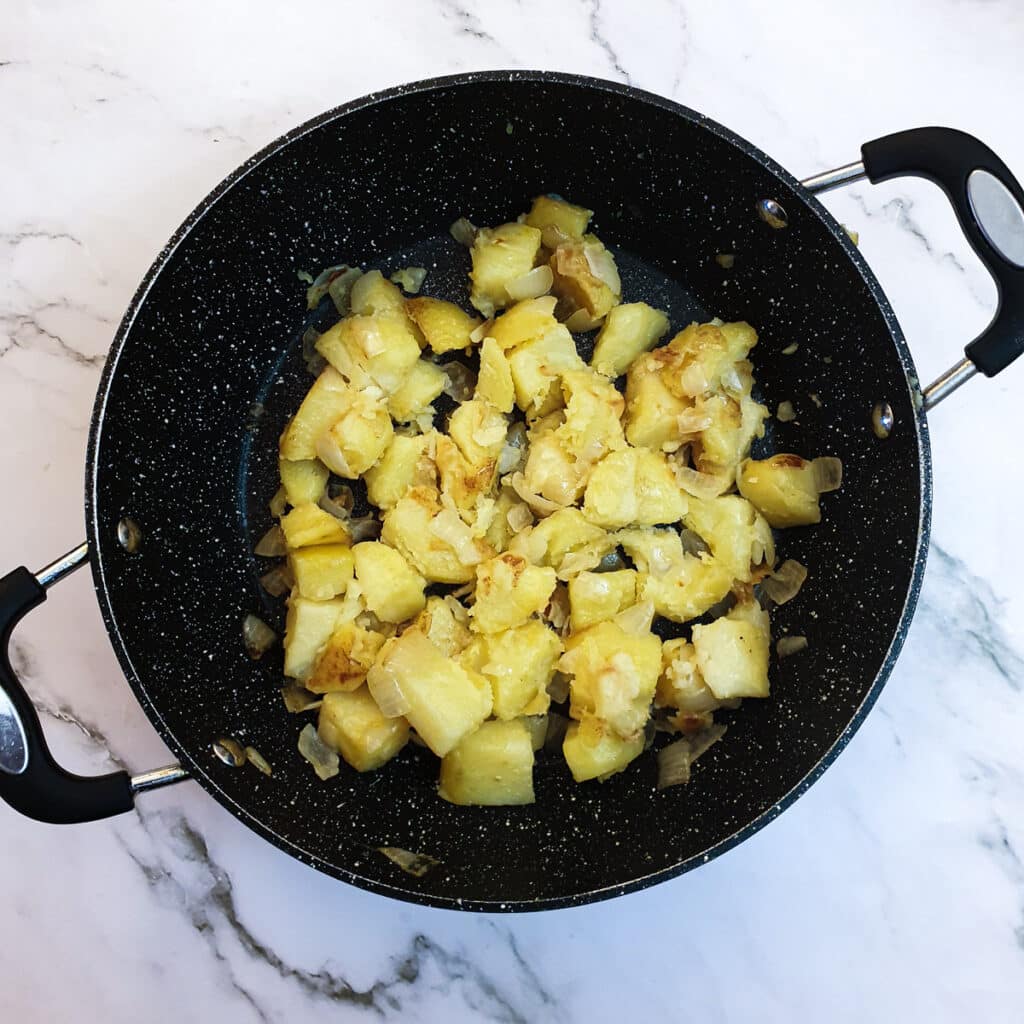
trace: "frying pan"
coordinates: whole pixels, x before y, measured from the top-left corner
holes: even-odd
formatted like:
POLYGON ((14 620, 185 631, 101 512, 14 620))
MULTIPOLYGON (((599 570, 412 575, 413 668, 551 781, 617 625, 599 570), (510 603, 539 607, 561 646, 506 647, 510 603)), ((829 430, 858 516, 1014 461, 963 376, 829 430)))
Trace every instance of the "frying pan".
POLYGON ((61 770, 48 750, 35 712, 5 655, 0 662, 0 797, 23 813, 48 822, 79 822, 125 812, 146 789, 190 777, 251 828, 302 862, 363 888, 421 903, 476 910, 538 910, 606 898, 660 881, 705 862, 759 830, 814 782, 858 728, 893 667, 917 600, 928 545, 931 473, 926 411, 978 370, 992 377, 1024 349, 1024 195, 1006 166, 981 142, 949 129, 926 127, 865 144, 860 161, 801 183, 758 149, 698 113, 633 88, 564 74, 474 73, 419 83, 357 100, 297 128, 248 161, 200 204, 157 258, 124 316, 99 386, 88 449, 85 495, 88 542, 36 575, 21 567, 0 581, 3 650, 16 623, 63 576, 88 560, 106 626, 130 687, 181 764, 142 774, 81 778, 61 770), (282 608, 259 588, 254 544, 270 524, 267 501, 276 488, 276 438, 310 382, 301 360, 301 334, 330 320, 329 309, 305 313, 298 273, 343 261, 390 271, 410 264, 431 268, 425 292, 465 303, 468 257, 447 232, 459 215, 483 224, 506 222, 544 192, 557 192, 598 212, 594 228, 617 255, 626 296, 667 310, 676 327, 715 316, 748 320, 757 327, 756 372, 766 405, 793 400, 799 416, 765 441, 808 456, 837 455, 846 467, 844 488, 828 500, 823 524, 782 534, 779 550, 811 568, 804 590, 774 615, 774 629, 807 635, 810 649, 772 666, 772 699, 748 702, 730 717, 728 735, 703 758, 690 786, 655 791, 656 760, 650 753, 604 784, 574 785, 561 758, 538 759, 535 806, 509 808, 455 808, 436 797, 436 760, 413 747, 382 771, 320 782, 295 750, 304 717, 287 714, 280 699, 280 658, 248 659, 240 624, 250 611, 281 627, 282 608), (900 328, 877 281, 843 229, 815 199, 816 192, 864 177, 875 182, 904 173, 928 177, 945 189, 968 239, 1000 285, 1001 309, 958 366, 922 392, 900 328), (272 777, 221 762, 211 744, 225 735, 254 746, 274 765, 272 777), (441 863, 421 878, 406 874, 377 850, 384 845, 427 854, 441 863), (714 256, 736 254, 728 271, 714 256))

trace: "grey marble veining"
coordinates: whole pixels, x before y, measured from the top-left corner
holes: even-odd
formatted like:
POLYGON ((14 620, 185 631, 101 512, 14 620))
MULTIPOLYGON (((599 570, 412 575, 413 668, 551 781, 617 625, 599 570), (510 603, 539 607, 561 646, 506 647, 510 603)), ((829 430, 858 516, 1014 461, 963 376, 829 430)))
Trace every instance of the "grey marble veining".
MULTIPOLYGON (((1017 454, 1024 366, 993 381, 975 380, 931 417, 935 470, 934 542, 919 611, 897 670, 862 730, 820 783, 770 827, 708 867, 654 889, 606 904, 509 920, 407 907, 333 882, 296 863, 248 832, 190 783, 148 796, 131 816, 79 829, 41 827, 1 810, 0 895, 5 907, 0 1009, 12 1019, 302 1021, 592 1021, 630 1019, 760 1021, 965 1020, 1018 1022, 1024 1002, 1024 602, 1017 454)), ((0 50, 0 116, 8 158, 0 163, 0 378, 5 564, 37 567, 81 539, 84 448, 95 386, 116 323, 150 261, 195 202, 237 164, 281 132, 330 105, 403 80, 482 67, 550 67, 609 77, 672 96, 742 133, 801 176, 854 159, 860 142, 903 127, 940 122, 977 133, 1024 176, 1024 133, 989 100, 1020 89, 1024 16, 1011 1, 858 5, 650 0, 395 3, 387 7, 311 2, 292 20, 268 3, 238 13, 193 2, 155 9, 88 2, 69 9, 18 0, 6 7, 0 50)), ((831 210, 861 235, 861 248, 887 290, 925 378, 945 370, 990 317, 995 293, 936 189, 906 179, 874 188, 862 184, 827 198, 831 210)), ((121 680, 86 578, 63 583, 18 632, 15 655, 60 756, 80 771, 162 765, 168 756, 121 680)))

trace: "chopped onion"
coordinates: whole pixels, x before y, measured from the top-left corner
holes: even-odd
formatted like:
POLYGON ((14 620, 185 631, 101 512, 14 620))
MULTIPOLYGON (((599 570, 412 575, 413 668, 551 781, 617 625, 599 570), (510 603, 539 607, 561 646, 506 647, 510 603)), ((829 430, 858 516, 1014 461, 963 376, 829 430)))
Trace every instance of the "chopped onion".
POLYGON ((621 280, 612 254, 600 244, 585 243, 583 249, 591 273, 609 287, 615 295, 621 295, 621 280))
POLYGON ((562 584, 556 584, 544 612, 544 616, 556 631, 564 631, 568 626, 570 619, 570 608, 567 588, 562 584))
POLYGON ((351 305, 350 299, 353 286, 363 273, 360 269, 351 267, 342 271, 331 280, 328 287, 328 292, 338 313, 343 317, 350 313, 351 305))
POLYGON ((727 731, 727 727, 723 724, 713 724, 688 738, 691 745, 691 764, 704 754, 707 750, 722 738, 727 731))
POLYGON ((302 336, 302 358, 306 369, 312 376, 318 376, 327 365, 327 361, 317 350, 315 346, 321 334, 316 329, 309 327, 302 336))
POLYGON ((387 718, 396 718, 405 715, 412 707, 402 689, 398 678, 385 662, 378 662, 368 671, 367 680, 371 693, 381 712, 387 718))
POLYGON ((484 561, 478 545, 470 529, 453 508, 444 508, 432 519, 428 527, 429 533, 443 541, 453 550, 461 563, 466 566, 472 566, 484 561))
POLYGON ((284 514, 287 503, 286 493, 283 486, 278 488, 268 505, 269 511, 274 518, 279 518, 284 514))
POLYGON ((473 244, 478 231, 477 227, 465 217, 460 217, 451 225, 449 230, 451 235, 458 243, 470 248, 473 244))
POLYGON ((694 496, 703 499, 710 499, 722 495, 730 485, 729 479, 725 475, 721 477, 699 472, 687 466, 680 465, 673 459, 673 470, 677 481, 681 489, 694 496))
POLYGON ((435 858, 425 854, 412 852, 396 847, 378 847, 377 851, 386 857, 407 873, 418 878, 422 877, 430 871, 440 865, 440 861, 435 858))
POLYGON ((547 733, 548 723, 547 724, 547 714, 527 716, 524 721, 531 735, 532 746, 534 751, 540 750, 544 744, 547 733))
POLYGON ((493 325, 493 319, 488 319, 473 329, 470 333, 470 341, 474 344, 480 344, 484 338, 488 336, 490 330, 493 325))
POLYGON ((526 486, 524 477, 522 472, 516 472, 506 479, 519 496, 538 516, 543 517, 549 515, 563 507, 558 504, 530 491, 526 486))
POLYGON ((724 269, 730 269, 734 266, 735 260, 735 255, 731 253, 718 253, 714 258, 717 264, 724 269))
POLYGON ((689 782, 691 771, 691 749, 689 740, 683 737, 665 746, 658 752, 657 759, 658 764, 657 789, 663 789, 689 782))
POLYGON ((779 422, 786 423, 796 420, 796 414, 792 401, 785 400, 779 403, 776 414, 776 418, 779 422))
POLYGON ((247 652, 252 660, 259 660, 278 640, 277 634, 264 622, 253 614, 246 614, 242 626, 243 641, 247 652))
POLYGON ((681 434, 699 433, 711 426, 713 421, 711 415, 702 408, 694 406, 685 410, 677 416, 677 428, 681 434))
POLYGON ((326 780, 338 774, 340 770, 340 765, 338 753, 326 745, 321 739, 314 725, 310 723, 301 730, 298 741, 298 749, 300 753, 313 767, 318 777, 322 780, 326 780))
POLYGON ((372 513, 360 517, 348 519, 346 524, 350 534, 350 543, 354 544, 377 539, 381 531, 381 523, 372 513))
POLYGON ((328 432, 320 435, 315 444, 316 455, 330 470, 338 475, 348 479, 355 479, 358 474, 354 472, 349 465, 345 454, 337 440, 332 433, 328 432))
POLYGON ((820 397, 817 393, 809 393, 808 397, 809 397, 819 410, 823 407, 823 403, 820 397))
POLYGON ((300 713, 306 711, 319 709, 323 702, 323 695, 315 694, 298 684, 292 683, 282 687, 281 693, 286 707, 290 713, 300 713))
POLYGON ((341 521, 348 521, 355 502, 354 495, 350 487, 343 485, 331 485, 318 501, 319 507, 341 521))
POLYGON ((294 586, 294 577, 287 563, 281 563, 271 569, 259 579, 260 585, 271 597, 281 597, 294 586))
POLYGON ((504 446, 498 459, 497 468, 498 474, 502 476, 522 468, 525 462, 528 446, 525 424, 518 422, 512 424, 507 433, 504 446))
MULTIPOLYGON (((306 295, 307 299, 307 308, 311 310, 316 308, 320 302, 328 293, 331 282, 337 277, 350 269, 347 264, 341 264, 328 267, 320 272, 307 289, 306 295)), ((310 277, 307 273, 306 278, 310 277)))
POLYGON ((782 355, 792 355, 797 352, 799 347, 798 343, 794 342, 785 347, 782 351, 782 355))
POLYGON ((624 632, 635 635, 643 635, 650 632, 654 617, 655 611, 653 602, 643 601, 632 605, 616 615, 614 621, 624 632))
POLYGON ((553 283, 553 272, 547 264, 536 267, 509 283, 506 287, 509 298, 515 301, 537 298, 546 294, 550 291, 553 283))
POLYGON ((797 595, 808 575, 806 568, 800 563, 791 559, 787 559, 769 576, 763 580, 760 586, 765 596, 778 605, 785 604, 797 595))
POLYGON ((806 636, 800 635, 782 636, 777 642, 776 647, 777 655, 781 659, 797 653, 808 648, 809 643, 806 636))
POLYGON ((841 487, 843 466, 840 459, 836 457, 819 457, 811 461, 815 479, 815 485, 820 493, 825 493, 837 490, 841 487))
POLYGON ((565 716, 556 711, 548 712, 546 724, 547 728, 543 747, 547 751, 560 751, 570 720, 565 716))
POLYGON ((528 506, 524 503, 517 503, 510 508, 506 514, 506 521, 510 529, 517 534, 533 525, 533 516, 528 506))
POLYGON ((251 746, 246 746, 244 752, 247 760, 255 767, 264 774, 268 776, 272 776, 272 767, 257 749, 251 746))
POLYGON ((569 676, 557 670, 554 674, 547 687, 547 691, 553 703, 560 704, 568 700, 570 691, 570 683, 569 676))
POLYGON ((426 267, 407 267, 397 271, 390 276, 390 280, 401 287, 406 293, 416 295, 420 290, 427 275, 426 267))
POLYGON ((680 537, 684 553, 698 556, 702 554, 711 552, 709 546, 699 534, 687 528, 683 528, 680 532, 680 537))
POLYGON ((594 318, 586 309, 577 309, 564 321, 564 325, 570 332, 574 333, 587 332, 597 328, 601 323, 601 318, 594 318))
POLYGON ((464 402, 470 400, 476 387, 476 374, 468 367, 458 361, 451 361, 440 366, 445 375, 444 393, 457 402, 464 402))

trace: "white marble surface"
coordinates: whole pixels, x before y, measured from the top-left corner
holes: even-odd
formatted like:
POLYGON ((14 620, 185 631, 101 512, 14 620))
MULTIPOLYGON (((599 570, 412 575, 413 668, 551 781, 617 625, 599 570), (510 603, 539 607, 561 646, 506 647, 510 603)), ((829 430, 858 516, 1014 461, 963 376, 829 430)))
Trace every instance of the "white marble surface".
MULTIPOLYGON (((934 414, 935 538, 920 611, 891 684, 848 750, 804 798, 758 836, 693 875, 606 905, 518 918, 461 915, 396 904, 320 877, 256 838, 191 784, 149 796, 133 816, 69 830, 35 825, 0 807, 0 1017, 9 1020, 463 1021, 701 1020, 713 1021, 1020 1020, 1024 1011, 1024 690, 1024 550, 1018 538, 1024 360, 996 381, 977 381, 934 414)), ((4 2, 0 16, 0 479, 5 480, 1 564, 38 567, 82 538, 81 470, 94 390, 115 324, 151 258, 197 200, 239 162, 296 122, 370 90, 415 78, 475 68, 550 67, 627 80, 697 107, 754 141, 800 175, 853 159, 862 140, 914 124, 945 123, 975 132, 1024 175, 1024 128, 1000 108, 1024 88, 1024 12, 1013 0, 863 0, 858 4, 697 0, 520 0, 271 3, 4 2)), ((944 369, 988 319, 995 293, 935 188, 906 180, 882 187, 857 187, 828 201, 841 220, 854 226, 902 321, 925 379, 944 369)), ((142 770, 168 756, 120 677, 85 575, 63 584, 19 632, 19 656, 58 750, 74 768, 95 770, 112 761, 142 770)))

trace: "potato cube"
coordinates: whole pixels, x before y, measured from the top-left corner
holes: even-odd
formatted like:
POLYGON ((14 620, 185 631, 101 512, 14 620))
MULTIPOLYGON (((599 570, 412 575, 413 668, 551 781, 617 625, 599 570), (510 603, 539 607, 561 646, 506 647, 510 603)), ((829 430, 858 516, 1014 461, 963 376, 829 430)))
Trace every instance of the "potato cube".
POLYGON ((653 603, 656 614, 683 624, 702 615, 726 597, 733 584, 733 573, 729 568, 710 558, 703 558, 687 554, 671 573, 658 575, 641 572, 637 582, 637 601, 653 603))
POLYGON ((281 518, 280 523, 289 550, 327 544, 348 545, 349 534, 344 524, 338 519, 314 504, 306 503, 297 506, 281 518))
POLYGON ((316 343, 317 351, 355 388, 360 389, 374 385, 388 395, 397 391, 420 357, 420 344, 414 327, 403 312, 386 311, 370 315, 353 315, 341 320, 320 336, 316 343))
POLYGON ((554 568, 531 566, 525 559, 509 551, 476 566, 476 580, 475 603, 470 611, 472 627, 476 632, 495 633, 518 626, 545 608, 557 582, 554 568))
POLYGON ((316 446, 317 455, 333 472, 347 479, 356 479, 376 463, 390 443, 394 433, 391 419, 382 396, 366 391, 352 391, 348 407, 339 420, 318 439, 316 446))
POLYGON ((574 308, 586 310, 594 320, 601 320, 621 299, 621 284, 614 259, 598 238, 588 234, 583 240, 563 243, 555 249, 550 262, 554 277, 552 293, 570 303, 574 308))
POLYGON ((592 211, 552 196, 542 195, 534 199, 531 209, 526 218, 526 223, 541 230, 544 244, 553 249, 562 242, 569 240, 581 240, 593 215, 592 211))
POLYGON ((585 492, 583 510, 588 520, 607 529, 621 528, 630 525, 651 525, 678 521, 686 511, 687 502, 664 455, 645 448, 629 448, 608 454, 592 471, 585 492))
POLYGON ((289 601, 283 645, 285 653, 284 664, 285 675, 300 679, 306 679, 312 671, 320 651, 329 640, 342 613, 345 603, 340 599, 321 602, 307 599, 293 593, 289 601))
POLYGON ((424 608, 407 629, 422 632, 446 657, 456 657, 473 639, 468 627, 468 610, 454 597, 447 595, 443 597, 435 596, 429 597, 424 608))
POLYGON ((295 506, 308 503, 317 503, 323 494, 330 471, 317 459, 291 461, 284 459, 279 459, 279 473, 288 504, 295 506))
POLYGON ((607 452, 627 447, 621 420, 624 409, 624 398, 609 380, 589 369, 579 371, 567 371, 562 376, 562 388, 565 405, 565 421, 557 428, 556 433, 564 447, 578 459, 590 464, 597 463, 607 452))
POLYGON ((350 292, 350 306, 353 313, 363 315, 391 312, 399 312, 403 310, 404 299, 400 290, 394 283, 384 277, 379 270, 371 270, 360 276, 354 283, 350 292))
POLYGON ((435 460, 439 474, 442 492, 451 498, 458 509, 466 511, 474 508, 479 498, 488 493, 496 477, 496 459, 489 460, 479 465, 472 464, 449 436, 441 434, 437 438, 435 448, 435 460))
POLYGON ((449 417, 448 434, 472 466, 481 467, 491 462, 495 462, 503 449, 508 431, 508 422, 505 416, 480 398, 462 402, 449 417))
POLYGON ((442 393, 445 385, 445 374, 438 366, 424 359, 418 359, 412 366, 404 381, 388 399, 388 410, 391 416, 396 422, 405 423, 412 422, 429 410, 433 401, 442 393))
POLYGON ((374 631, 364 629, 352 621, 343 621, 337 625, 319 656, 312 673, 305 682, 306 688, 315 693, 322 693, 355 690, 364 684, 366 676, 385 640, 384 636, 374 631))
POLYGON ((504 413, 510 413, 514 406, 515 391, 510 366, 502 350, 493 338, 487 337, 483 339, 480 351, 480 364, 475 394, 475 398, 486 402, 498 411, 504 413))
POLYGON ((632 569, 598 573, 584 571, 567 582, 571 613, 571 627, 574 632, 578 632, 598 623, 609 620, 623 610, 636 602, 637 573, 632 569))
POLYGON ((704 324, 691 324, 671 340, 665 348, 657 351, 664 361, 663 377, 670 390, 680 398, 694 398, 723 387, 723 378, 735 373, 737 363, 743 360, 757 339, 756 332, 746 323, 727 324, 712 322, 704 324))
POLYGON ((487 542, 476 536, 454 510, 440 507, 437 492, 428 488, 416 487, 384 515, 382 540, 399 550, 414 567, 430 582, 451 583, 464 583, 473 579, 476 565, 490 557, 494 551, 487 542))
POLYGON ((611 309, 597 338, 590 365, 599 372, 613 378, 624 374, 636 357, 654 347, 669 329, 669 321, 666 314, 642 302, 617 305, 611 309))
POLYGON ((493 228, 484 228, 478 231, 471 250, 472 268, 470 275, 472 283, 470 303, 486 317, 492 317, 496 310, 504 308, 510 301, 506 286, 530 271, 535 264, 541 245, 541 230, 525 224, 509 223, 493 228))
POLYGON ((563 753, 574 779, 578 783, 595 778, 602 781, 621 771, 642 753, 644 745, 643 733, 630 738, 623 738, 598 719, 588 717, 581 722, 570 722, 563 744, 563 753))
POLYGON ((366 606, 383 622, 398 623, 412 618, 422 610, 425 604, 424 590, 427 582, 409 563, 399 551, 381 542, 371 541, 357 544, 352 549, 356 577, 361 585, 366 606))
POLYGON ((665 641, 662 650, 662 672, 657 685, 655 702, 658 707, 674 708, 687 714, 698 715, 713 711, 720 707, 720 702, 706 685, 699 669, 695 646, 682 638, 665 641))
POLYGON ((558 300, 553 296, 544 296, 533 299, 522 300, 513 305, 493 322, 488 334, 506 355, 513 349, 529 341, 539 339, 558 326, 558 322, 553 314, 558 300))
POLYGON ((407 631, 396 639, 388 641, 368 675, 370 692, 383 711, 396 707, 404 708, 393 717, 403 714, 431 750, 442 758, 462 739, 477 728, 490 714, 492 703, 490 687, 487 680, 446 657, 419 631, 407 631))
POLYGON ((693 626, 692 634, 698 667, 706 685, 718 700, 748 697, 767 697, 769 693, 768 667, 769 663, 770 633, 768 614, 754 601, 736 605, 727 615, 707 625, 693 626))
POLYGON ((436 474, 428 451, 432 440, 431 435, 406 436, 396 433, 378 463, 364 473, 368 497, 371 503, 382 509, 392 508, 413 486, 433 483, 436 474))
POLYGON ((697 533, 709 546, 716 562, 731 573, 738 580, 749 582, 753 576, 752 569, 766 563, 773 566, 775 560, 774 543, 769 525, 752 504, 740 495, 726 495, 708 499, 690 498, 684 520, 687 527, 697 533))
POLYGON ((548 431, 532 437, 528 449, 527 461, 523 473, 523 480, 526 490, 563 506, 569 505, 578 499, 583 492, 592 467, 586 463, 579 464, 573 454, 562 445, 556 431, 548 431))
POLYGON ((350 388, 339 372, 332 367, 326 367, 307 393, 298 411, 282 435, 280 446, 281 459, 290 461, 311 460, 316 459, 316 443, 319 437, 342 416, 349 406, 350 388))
POLYGON ((656 368, 658 364, 650 364, 645 357, 636 361, 628 371, 625 398, 626 406, 624 415, 625 437, 632 446, 650 448, 656 451, 676 451, 682 443, 679 418, 689 407, 686 401, 673 395, 656 368))
POLYGON ((820 523, 819 495, 813 464, 796 455, 781 452, 764 460, 747 459, 740 467, 737 482, 740 493, 757 508, 771 526, 781 528, 820 523))
POLYGON ((469 348, 472 344, 470 333, 482 323, 480 319, 467 313, 454 303, 434 298, 420 297, 406 300, 405 308, 408 315, 419 328, 426 340, 427 344, 436 355, 451 351, 469 348))
POLYGON ((352 551, 347 544, 324 544, 311 547, 304 547, 290 552, 288 560, 299 594, 303 597, 318 601, 326 601, 344 593, 353 576, 354 566, 352 551))
POLYGON ((485 539, 495 552, 502 552, 508 549, 514 537, 532 524, 533 518, 528 506, 523 502, 512 488, 507 486, 501 488, 495 500, 492 519, 486 530, 485 539))
POLYGON ((328 746, 337 751, 350 766, 361 772, 373 770, 380 767, 397 755, 409 740, 409 725, 405 718, 386 718, 380 711, 365 685, 352 692, 334 692, 325 694, 318 718, 318 732, 321 740, 328 746))
POLYGON ((534 619, 512 629, 480 636, 467 648, 464 662, 488 679, 492 689, 493 714, 500 719, 509 720, 524 714, 543 714, 551 703, 546 689, 553 676, 556 663, 562 651, 562 643, 558 636, 541 621, 534 619))
POLYGON ((571 334, 563 325, 557 325, 545 334, 518 346, 508 358, 515 390, 516 403, 519 408, 530 415, 540 416, 560 406, 561 400, 559 377, 567 371, 583 369, 585 365, 579 355, 571 334))
POLYGON ((442 798, 454 804, 493 806, 530 804, 535 801, 532 778, 534 755, 530 730, 521 719, 510 721, 492 721, 484 723, 464 739, 442 759, 438 792, 442 798))
POLYGON ((595 567, 603 556, 615 546, 615 540, 602 529, 589 522, 577 508, 564 508, 553 513, 516 537, 511 544, 511 550, 534 564, 553 567, 560 577, 595 567))
POLYGON ((656 635, 629 633, 615 622, 602 622, 582 632, 571 635, 566 641, 566 651, 559 663, 560 670, 573 676, 570 686, 570 713, 573 718, 598 717, 625 739, 643 731, 661 670, 661 641, 656 635))

